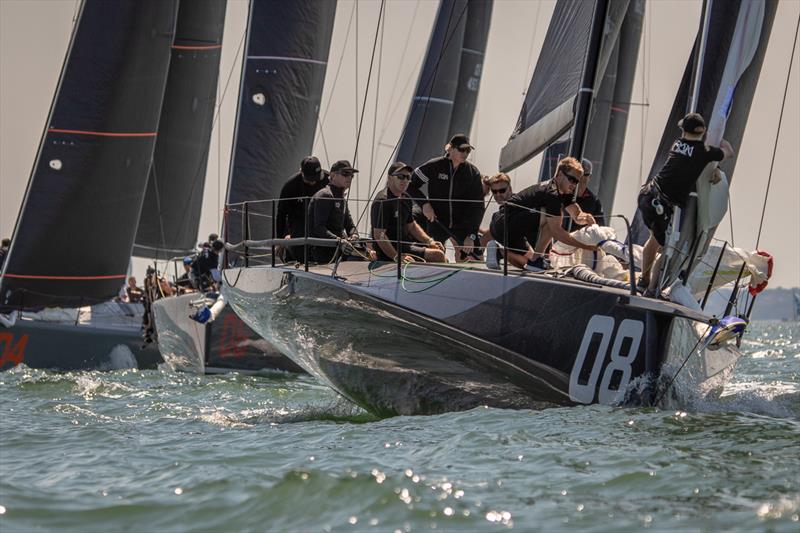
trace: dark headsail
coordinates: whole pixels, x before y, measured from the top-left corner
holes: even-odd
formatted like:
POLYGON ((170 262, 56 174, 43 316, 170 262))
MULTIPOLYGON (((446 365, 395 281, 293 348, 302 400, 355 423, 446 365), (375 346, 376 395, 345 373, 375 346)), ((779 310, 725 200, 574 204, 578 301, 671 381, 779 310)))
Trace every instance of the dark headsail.
POLYGON ((152 0, 83 1, 13 237, 12 245, 0 282, 0 304, 29 307, 72 306, 109 299, 118 293, 126 274, 156 139, 176 20, 177 1, 152 0))
MULTIPOLYGON (((708 127, 707 143, 717 145, 724 136, 736 149, 740 147, 775 15, 777 1, 756 2, 749 0, 732 0, 725 2, 713 2, 710 6, 709 23, 705 49, 701 55, 702 68, 697 79, 699 90, 695 110, 705 117, 708 127)), ((704 224, 710 194, 728 194, 717 186, 709 192, 708 180, 701 176, 698 180, 699 210, 689 206, 683 213, 689 217, 681 225, 681 242, 678 247, 685 253, 693 246, 700 256, 715 228, 704 224), (699 237, 697 244, 692 246, 695 237, 699 237)), ((652 179, 664 164, 672 143, 680 133, 676 123, 687 112, 692 74, 695 69, 695 57, 701 38, 702 27, 696 39, 694 51, 688 63, 668 120, 648 178, 652 179)), ((649 235, 638 211, 633 230, 634 242, 643 243, 649 235)), ((736 163, 736 156, 722 162, 719 166, 731 181, 736 163)), ((684 261, 674 261, 667 281, 675 279, 684 261)))
POLYGON ((467 11, 458 74, 458 79, 448 131, 445 137, 437 141, 435 156, 446 140, 458 133, 470 134, 472 127, 483 70, 483 65, 491 20, 493 5, 493 0, 467 0, 467 11))
MULTIPOLYGON (((227 199, 228 205, 278 197, 282 186, 291 175, 299 170, 300 160, 311 153, 326 70, 336 7, 336 0, 253 0, 250 5, 246 52, 241 79, 231 170, 229 176, 227 199)), ((258 202, 248 205, 250 236, 255 239, 270 238, 272 232, 271 203, 258 202)), ((226 215, 225 236, 228 242, 240 242, 244 236, 241 206, 232 205, 226 215)))
POLYGON ((194 249, 201 211, 208 156, 208 149, 213 122, 226 5, 227 0, 185 0, 180 3, 175 36, 153 160, 133 251, 136 256, 163 259, 186 254, 194 249))
POLYGON ((467 9, 467 0, 441 0, 423 64, 397 152, 397 160, 416 166, 437 155, 441 155, 441 148, 446 141, 457 87, 460 45, 463 40, 467 9))
MULTIPOLYGON (((581 0, 559 0, 556 5, 540 55, 515 129, 508 143, 502 148, 500 158, 500 170, 507 171, 517 167, 535 156, 569 130, 573 123, 576 97, 580 86, 583 65, 585 61, 592 17, 596 2, 581 0)), ((597 78, 598 84, 603 77, 617 39, 617 35, 629 4, 628 0, 610 2, 608 7, 602 45, 598 59, 597 78)))

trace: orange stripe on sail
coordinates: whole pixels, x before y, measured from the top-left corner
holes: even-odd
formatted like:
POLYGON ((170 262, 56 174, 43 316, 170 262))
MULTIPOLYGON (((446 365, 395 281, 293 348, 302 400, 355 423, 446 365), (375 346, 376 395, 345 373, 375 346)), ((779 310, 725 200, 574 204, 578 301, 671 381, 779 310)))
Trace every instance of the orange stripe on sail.
POLYGON ((157 136, 157 132, 126 133, 104 132, 65 129, 49 128, 47 132, 54 133, 76 134, 81 135, 88 135, 106 137, 153 137, 157 136))

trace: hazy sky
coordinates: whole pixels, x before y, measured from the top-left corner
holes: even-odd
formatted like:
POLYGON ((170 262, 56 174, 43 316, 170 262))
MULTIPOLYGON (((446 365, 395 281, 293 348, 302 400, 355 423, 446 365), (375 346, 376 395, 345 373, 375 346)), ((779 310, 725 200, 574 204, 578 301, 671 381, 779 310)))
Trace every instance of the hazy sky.
MULTIPOLYGON (((74 0, 0 0, 0 236, 11 235, 65 55, 78 2, 74 0)), ((650 166, 699 23, 700 0, 656 0, 649 2, 633 97, 636 104, 631 109, 614 212, 633 214, 637 189, 650 166)), ((477 148, 471 159, 485 173, 496 171, 499 152, 513 129, 556 0, 496 0, 472 139, 477 148)), ((368 96, 356 166, 361 169, 352 194, 363 199, 385 165, 401 131, 438 4, 435 0, 389 0, 386 7, 390 26, 384 34, 368 96)), ((795 31, 800 9, 800 0, 781 0, 747 129, 741 147, 732 189, 733 241, 736 246, 754 248, 795 31)), ((380 3, 375 0, 361 0, 356 7, 352 0, 339 0, 322 106, 324 146, 318 131, 314 152, 325 163, 354 156, 358 111, 362 107, 380 3)), ((800 55, 796 51, 760 247, 776 256, 776 268, 771 286, 800 286, 800 68, 800 55)), ((220 114, 212 141, 200 236, 218 229, 227 176, 241 56, 236 53, 243 36, 247 5, 244 0, 229 0, 220 81, 220 114)), ((539 165, 538 157, 512 173, 514 188, 519 189, 535 180, 539 165)), ((716 235, 731 241, 730 222, 726 217, 716 235)), ((136 262, 135 273, 144 268, 136 262)))

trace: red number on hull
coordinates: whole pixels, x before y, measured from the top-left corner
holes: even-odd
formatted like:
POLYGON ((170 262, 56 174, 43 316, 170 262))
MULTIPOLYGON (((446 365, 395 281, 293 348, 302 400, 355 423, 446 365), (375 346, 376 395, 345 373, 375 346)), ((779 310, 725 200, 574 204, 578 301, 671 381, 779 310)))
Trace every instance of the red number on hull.
POLYGON ((24 359, 25 351, 28 340, 28 334, 23 334, 18 341, 14 344, 14 338, 11 332, 0 332, 0 368, 10 368, 22 363, 24 359))

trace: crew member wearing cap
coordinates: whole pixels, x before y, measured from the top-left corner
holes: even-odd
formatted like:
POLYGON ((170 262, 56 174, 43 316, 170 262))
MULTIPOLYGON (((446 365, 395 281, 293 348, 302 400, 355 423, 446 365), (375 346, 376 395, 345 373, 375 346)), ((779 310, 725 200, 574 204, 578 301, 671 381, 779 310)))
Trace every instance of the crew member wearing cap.
MULTIPOLYGON (((601 225, 605 224, 605 217, 601 201, 588 187, 593 171, 593 165, 591 161, 582 157, 581 164, 583 171, 581 180, 577 187, 576 202, 583 212, 593 215, 595 223, 601 225)), ((573 220, 569 229, 574 232, 586 226, 573 220)))
MULTIPOLYGON (((542 254, 552 237, 568 245, 591 250, 597 250, 594 246, 586 245, 574 239, 562 226, 562 208, 579 224, 594 224, 593 216, 583 212, 574 200, 574 193, 583 173, 581 165, 575 158, 565 157, 558 162, 556 173, 553 178, 528 187, 513 195, 501 207, 497 215, 493 217, 490 231, 494 239, 508 248, 508 261, 519 268, 535 271, 547 268, 542 254), (543 217, 544 223, 539 224, 543 217)), ((497 268, 494 246, 487 246, 487 267, 497 268)))
POLYGON ((181 276, 176 279, 175 284, 180 293, 192 292, 195 287, 192 272, 192 264, 195 259, 193 256, 185 256, 182 261, 184 272, 181 276))
POLYGON ((405 163, 395 162, 389 168, 387 175, 387 187, 377 194, 371 206, 371 215, 372 233, 377 245, 377 255, 379 260, 388 261, 396 261, 398 253, 402 254, 403 261, 413 261, 415 256, 430 262, 445 262, 444 245, 436 241, 425 232, 413 218, 412 214, 413 202, 406 192, 409 186, 414 169, 405 163), (398 224, 400 228, 400 241, 398 244, 398 224))
MULTIPOLYGON (((278 201, 276 221, 276 235, 283 238, 301 237, 305 236, 305 198, 309 198, 327 185, 329 180, 329 173, 323 169, 318 158, 313 156, 308 156, 301 161, 300 170, 285 183, 280 192, 280 197, 278 201)), ((294 246, 289 248, 289 256, 284 259, 293 258, 304 263, 303 246, 294 246)))
POLYGON ((466 135, 458 134, 453 136, 445 147, 445 155, 430 160, 414 170, 412 181, 407 193, 422 207, 423 213, 429 222, 428 233, 437 241, 444 242, 449 238, 453 243, 458 261, 464 255, 471 253, 477 245, 477 237, 484 210, 482 176, 478 169, 466 159, 474 148, 466 135), (420 188, 427 184, 427 196, 420 188))
MULTIPOLYGON (((645 224, 650 229, 650 235, 643 249, 642 262, 642 283, 648 287, 648 294, 654 294, 660 275, 661 259, 653 266, 656 255, 664 244, 666 239, 666 232, 675 206, 683 207, 698 178, 709 163, 721 161, 734 155, 733 148, 727 140, 722 139, 719 147, 707 146, 703 140, 706 130, 706 123, 699 113, 688 113, 678 124, 683 134, 673 143, 666 161, 656 176, 641 188, 638 198, 638 206, 645 224)), ((720 174, 716 169, 709 178, 712 183, 720 182, 720 174)))
MULTIPOLYGON (((311 199, 309 207, 311 237, 340 240, 340 247, 345 256, 355 256, 352 242, 358 239, 357 230, 350 214, 345 193, 350 187, 353 179, 358 170, 352 167, 349 161, 341 160, 334 163, 331 167, 328 185, 319 190, 311 199)), ((333 260, 338 248, 316 246, 311 249, 312 259, 319 263, 327 263, 333 260)), ((372 249, 367 249, 368 257, 373 260, 377 257, 372 249)))

